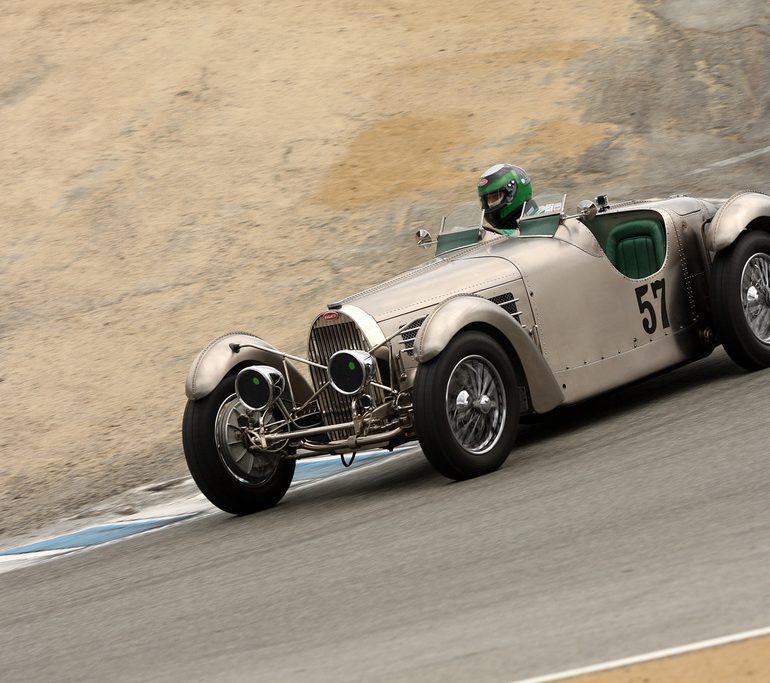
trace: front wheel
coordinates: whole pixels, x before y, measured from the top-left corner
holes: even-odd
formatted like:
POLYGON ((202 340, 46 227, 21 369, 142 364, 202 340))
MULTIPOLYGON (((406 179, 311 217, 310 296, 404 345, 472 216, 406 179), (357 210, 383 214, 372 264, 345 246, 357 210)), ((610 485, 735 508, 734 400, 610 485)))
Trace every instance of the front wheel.
POLYGON ((744 234, 732 245, 716 255, 712 273, 711 290, 711 300, 714 328, 719 339, 732 360, 747 370, 756 370, 770 366, 770 234, 760 230, 753 230, 744 234))
POLYGON ((514 370, 511 361, 499 344, 486 334, 476 331, 466 331, 457 335, 437 357, 418 367, 413 393, 415 427, 420 444, 427 459, 439 472, 450 479, 463 480, 496 470, 503 464, 513 447, 518 428, 519 412, 519 393, 514 370))
POLYGON ((188 467, 195 482, 209 501, 224 511, 238 515, 250 514, 276 505, 285 494, 291 483, 295 468, 295 460, 283 458, 281 451, 263 451, 252 447, 245 435, 245 427, 249 426, 249 414, 234 392, 235 373, 224 378, 212 393, 197 401, 188 401, 183 418, 183 446, 188 467))

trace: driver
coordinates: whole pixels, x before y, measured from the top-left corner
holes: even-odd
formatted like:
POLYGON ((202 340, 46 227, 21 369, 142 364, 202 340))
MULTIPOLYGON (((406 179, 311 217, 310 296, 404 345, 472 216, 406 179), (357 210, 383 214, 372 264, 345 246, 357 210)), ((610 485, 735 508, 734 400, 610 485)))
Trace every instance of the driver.
POLYGON ((509 234, 518 227, 518 219, 525 213, 536 209, 534 203, 530 201, 532 196, 532 189, 529 177, 525 170, 517 166, 503 163, 495 165, 487 169, 480 178, 478 184, 478 193, 485 216, 490 225, 500 231, 509 234))

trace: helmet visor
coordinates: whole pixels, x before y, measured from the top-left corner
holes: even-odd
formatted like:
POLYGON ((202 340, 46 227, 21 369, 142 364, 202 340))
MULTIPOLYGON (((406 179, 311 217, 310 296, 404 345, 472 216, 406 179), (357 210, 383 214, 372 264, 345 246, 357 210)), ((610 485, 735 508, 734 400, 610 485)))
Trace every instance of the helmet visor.
POLYGON ((504 201, 507 193, 502 189, 500 189, 489 193, 483 196, 483 200, 482 202, 485 209, 492 210, 498 208, 504 201))

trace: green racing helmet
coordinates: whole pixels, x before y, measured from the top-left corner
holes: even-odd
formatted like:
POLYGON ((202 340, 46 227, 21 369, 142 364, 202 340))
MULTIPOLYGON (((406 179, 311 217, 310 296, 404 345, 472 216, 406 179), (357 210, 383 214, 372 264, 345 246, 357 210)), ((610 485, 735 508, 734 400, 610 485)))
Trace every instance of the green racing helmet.
POLYGON ((532 189, 529 177, 524 169, 510 164, 497 164, 485 170, 478 182, 478 193, 487 219, 491 225, 500 230, 515 228, 518 219, 522 213, 524 204, 532 197, 532 189))

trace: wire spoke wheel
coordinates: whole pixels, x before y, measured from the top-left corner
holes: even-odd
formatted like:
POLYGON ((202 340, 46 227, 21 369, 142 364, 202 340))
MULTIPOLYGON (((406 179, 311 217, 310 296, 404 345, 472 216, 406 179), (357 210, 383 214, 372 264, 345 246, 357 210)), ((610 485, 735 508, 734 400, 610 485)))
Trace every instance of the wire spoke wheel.
POLYGON ((732 360, 749 371, 770 367, 770 234, 763 229, 748 229, 736 239, 734 243, 716 254, 713 266, 710 287, 712 321, 717 337, 732 360))
POLYGON ((477 330, 466 330, 456 335, 438 356, 419 365, 413 391, 415 429, 424 454, 437 471, 451 479, 462 480, 489 473, 499 468, 507 458, 513 447, 518 429, 519 411, 519 387, 511 358, 501 345, 489 335, 477 330))
POLYGON ((473 454, 482 454, 491 450, 500 438, 506 414, 505 394, 500 376, 492 364, 481 356, 476 355, 463 358, 452 371, 447 387, 445 401, 448 423, 453 435, 464 449, 473 454))
POLYGON ((743 312, 750 330, 759 341, 765 344, 770 343, 770 256, 763 253, 758 253, 751 256, 744 266, 741 278, 741 299, 743 307, 743 312))

